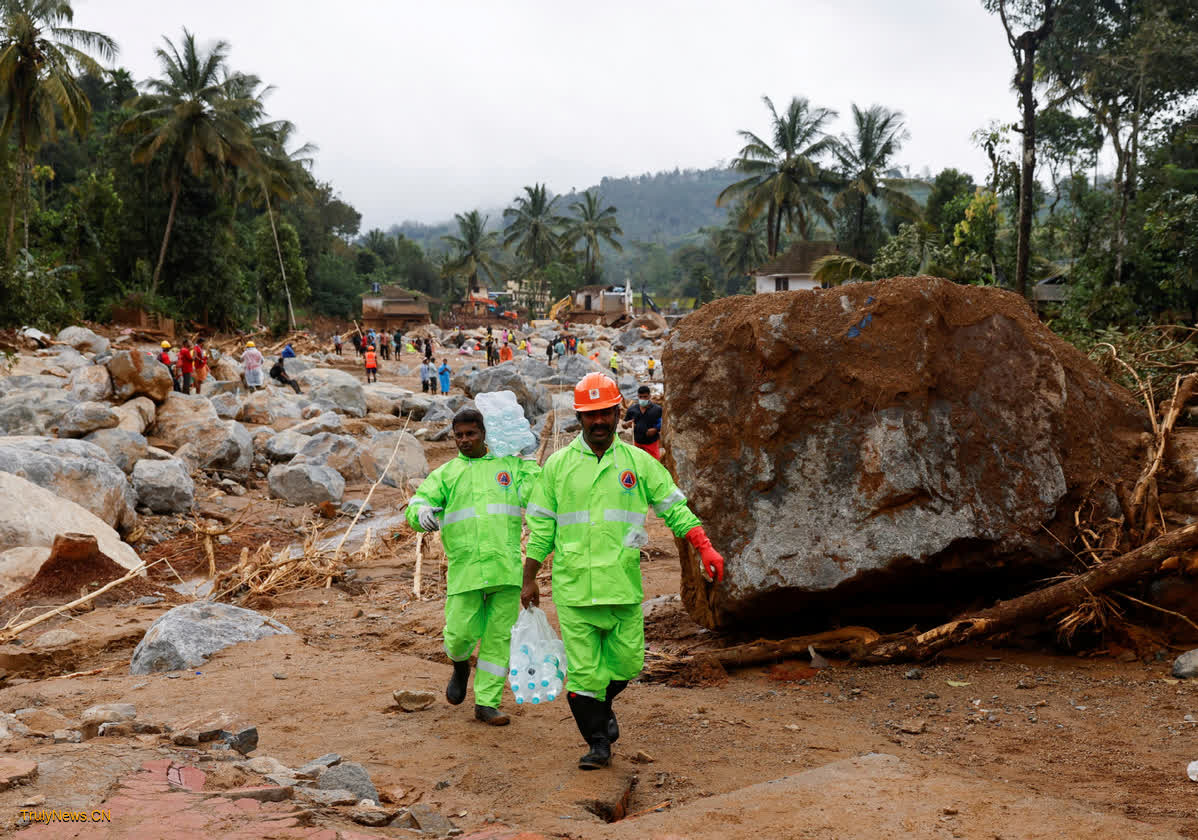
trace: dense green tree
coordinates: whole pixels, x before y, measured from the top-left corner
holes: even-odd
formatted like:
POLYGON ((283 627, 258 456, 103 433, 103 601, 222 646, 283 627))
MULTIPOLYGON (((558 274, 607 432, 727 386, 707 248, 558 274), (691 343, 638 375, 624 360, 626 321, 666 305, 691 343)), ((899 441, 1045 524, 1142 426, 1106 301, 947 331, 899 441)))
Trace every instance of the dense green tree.
POLYGON ((601 259, 601 247, 605 243, 618 252, 623 250, 623 246, 616 237, 622 236, 623 232, 617 220, 617 209, 613 204, 601 209, 601 199, 598 191, 586 191, 581 200, 571 203, 570 208, 576 215, 568 221, 563 236, 568 248, 576 248, 581 242, 583 246, 585 278, 587 283, 598 282, 601 259))
POLYGON ((936 175, 932 183, 932 189, 924 209, 924 216, 927 223, 937 230, 948 234, 947 239, 951 239, 951 232, 959 218, 955 218, 951 208, 948 213, 945 209, 963 197, 967 203, 977 189, 971 174, 961 172, 954 168, 946 168, 936 175))
POLYGON ((526 260, 536 269, 544 268, 555 258, 561 249, 561 233, 567 223, 566 219, 555 214, 554 209, 557 199, 550 197, 544 183, 524 187, 524 195, 515 197, 513 205, 502 211, 506 223, 503 241, 504 248, 512 248, 517 256, 526 260))
POLYGON ((301 254, 298 236, 294 228, 285 219, 273 224, 268 215, 263 215, 255 222, 254 235, 254 259, 258 282, 258 295, 269 311, 270 303, 282 297, 288 312, 289 324, 294 329, 291 307, 292 293, 299 301, 308 298, 305 263, 301 254))
POLYGON ((767 250, 770 257, 778 253, 782 222, 786 222, 787 230, 797 229, 802 239, 810 238, 816 216, 831 224, 833 216, 823 191, 829 186, 829 180, 817 160, 833 148, 833 140, 824 133, 824 125, 837 114, 828 108, 813 108, 805 97, 793 97, 784 115, 778 114, 770 98, 764 95, 763 100, 770 112, 772 143, 749 131, 737 132, 746 143, 732 163, 732 168, 747 176, 722 190, 717 200, 717 205, 733 200, 743 200, 744 214, 741 223, 745 228, 764 213, 766 218, 767 250))
POLYGON ((7 253, 12 259, 16 208, 19 199, 25 208, 25 249, 29 248, 28 194, 34 155, 45 139, 55 137, 58 118, 71 132, 86 132, 91 119, 92 107, 79 82, 78 75, 85 72, 98 76, 104 72, 92 53, 109 62, 119 51, 115 41, 103 33, 73 28, 73 9, 67 0, 5 0, 0 6, 0 92, 7 108, 0 130, 0 140, 6 147, 15 132, 17 156, 16 190, 10 201, 7 235, 7 253))
POLYGON ((256 154, 247 126, 240 114, 249 106, 245 101, 230 98, 227 91, 228 77, 224 75, 229 47, 225 41, 219 41, 206 52, 197 46, 194 34, 183 29, 182 52, 165 36, 166 47, 156 49, 155 53, 161 65, 163 77, 149 80, 146 84, 150 92, 139 97, 134 105, 136 112, 122 128, 140 135, 131 155, 135 163, 148 163, 161 153, 165 157, 163 171, 171 201, 158 259, 151 283, 151 292, 156 291, 159 285, 185 172, 195 177, 224 175, 227 167, 246 167, 254 161, 256 154))
MULTIPOLYGON (((465 214, 454 214, 459 229, 457 235, 447 235, 441 238, 453 249, 442 269, 443 275, 448 279, 460 277, 468 280, 468 286, 464 294, 467 296, 480 290, 480 275, 485 275, 490 285, 494 285, 502 270, 502 265, 497 256, 500 246, 499 233, 486 230, 488 218, 474 209, 465 214)), ((449 293, 453 297, 452 285, 449 293)))
POLYGON ((908 136, 901 112, 874 105, 864 111, 854 104, 852 108, 853 133, 842 135, 833 147, 838 162, 843 185, 835 200, 838 211, 838 236, 851 255, 863 261, 871 259, 877 244, 876 230, 880 228, 880 217, 875 227, 872 217, 879 215, 871 206, 871 199, 880 200, 893 213, 904 219, 918 218, 920 212, 918 206, 908 194, 898 189, 903 180, 885 177, 885 173, 908 136))

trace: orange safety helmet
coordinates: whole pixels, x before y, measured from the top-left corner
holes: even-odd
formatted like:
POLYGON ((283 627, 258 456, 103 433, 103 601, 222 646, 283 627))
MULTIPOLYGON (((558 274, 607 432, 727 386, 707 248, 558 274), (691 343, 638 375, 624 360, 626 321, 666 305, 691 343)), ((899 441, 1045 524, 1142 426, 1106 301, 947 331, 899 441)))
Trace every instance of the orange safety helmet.
POLYGON ((574 408, 578 411, 593 411, 605 409, 621 404, 622 396, 617 385, 610 377, 598 372, 588 373, 574 388, 574 408))

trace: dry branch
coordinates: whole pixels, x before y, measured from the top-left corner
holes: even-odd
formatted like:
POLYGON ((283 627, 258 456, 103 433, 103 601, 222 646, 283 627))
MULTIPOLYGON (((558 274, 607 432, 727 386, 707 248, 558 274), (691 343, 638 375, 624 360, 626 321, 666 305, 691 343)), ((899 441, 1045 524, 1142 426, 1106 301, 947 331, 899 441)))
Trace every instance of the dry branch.
POLYGON ((1133 551, 1095 566, 1083 573, 1041 590, 999 603, 972 616, 947 623, 921 634, 880 642, 860 658, 874 664, 924 659, 948 647, 1011 630, 1081 603, 1104 590, 1127 583, 1156 570, 1161 562, 1171 556, 1198 546, 1198 523, 1161 536, 1133 551))

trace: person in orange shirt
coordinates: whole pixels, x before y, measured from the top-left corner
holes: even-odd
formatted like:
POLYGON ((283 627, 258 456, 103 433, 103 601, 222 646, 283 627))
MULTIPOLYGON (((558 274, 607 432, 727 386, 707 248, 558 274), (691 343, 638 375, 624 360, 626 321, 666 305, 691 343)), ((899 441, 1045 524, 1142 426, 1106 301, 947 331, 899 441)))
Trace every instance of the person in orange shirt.
POLYGON ((501 362, 511 361, 514 356, 513 352, 510 346, 507 342, 504 342, 499 352, 499 358, 501 362))
POLYGON ((199 395, 202 386, 207 377, 208 371, 208 362, 204 347, 204 341, 202 337, 196 339, 192 352, 192 357, 194 369, 195 392, 199 395))
POLYGON ((365 363, 366 379, 367 383, 377 382, 377 356, 374 344, 369 344, 365 353, 365 363))

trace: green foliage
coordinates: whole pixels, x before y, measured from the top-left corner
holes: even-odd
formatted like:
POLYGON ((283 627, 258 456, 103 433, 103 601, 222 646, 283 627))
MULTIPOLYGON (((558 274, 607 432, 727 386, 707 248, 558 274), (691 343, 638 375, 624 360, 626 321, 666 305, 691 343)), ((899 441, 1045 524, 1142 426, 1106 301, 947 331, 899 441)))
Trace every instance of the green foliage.
POLYGON ((568 220, 554 214, 555 198, 549 198, 545 184, 537 184, 531 187, 525 186, 525 196, 517 196, 513 205, 503 211, 503 218, 508 221, 503 241, 504 248, 514 246, 514 253, 519 257, 529 261, 534 268, 543 268, 551 262, 563 246, 561 235, 568 220))
POLYGON ((276 304, 285 307, 285 297, 289 290, 293 306, 307 300, 310 293, 307 279, 305 262, 300 252, 298 235, 293 227, 283 219, 275 223, 276 232, 272 230, 269 216, 260 216, 254 224, 254 266, 258 284, 257 293, 264 304, 276 304))
POLYGON ((927 223, 939 231, 946 239, 950 238, 955 225, 964 217, 964 208, 977 190, 972 175, 960 172, 953 168, 946 168, 935 176, 924 212, 927 223))
POLYGON ((360 295, 370 287, 350 261, 329 253, 320 254, 310 275, 311 285, 311 306, 315 312, 333 317, 348 318, 360 315, 360 295))
POLYGON ((28 325, 48 329, 77 318, 79 314, 70 304, 69 283, 75 267, 70 265, 51 266, 22 248, 16 256, 11 269, 0 274, 0 309, 9 323, 28 325))
POLYGON ((616 251, 622 251, 623 247, 616 237, 624 234, 616 218, 617 210, 614 204, 600 210, 601 201, 598 191, 588 191, 583 194, 581 201, 572 202, 569 206, 576 216, 565 221, 566 226, 562 237, 568 248, 575 248, 580 242, 583 246, 585 275, 588 283, 598 282, 601 257, 600 248, 605 243, 616 251))

